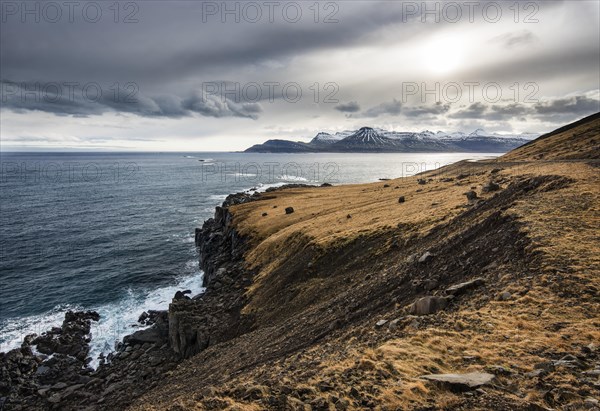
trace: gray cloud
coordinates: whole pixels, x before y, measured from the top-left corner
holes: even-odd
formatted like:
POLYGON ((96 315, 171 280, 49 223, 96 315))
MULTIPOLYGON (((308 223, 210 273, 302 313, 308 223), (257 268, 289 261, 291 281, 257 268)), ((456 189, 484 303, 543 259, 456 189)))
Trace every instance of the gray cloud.
POLYGON ((334 109, 335 109, 342 112, 353 113, 360 111, 360 106, 356 101, 352 101, 347 103, 342 103, 334 107, 334 109))
MULTIPOLYGON (((243 143, 229 148, 242 149, 251 143, 243 138, 260 135, 269 126, 277 126, 283 138, 294 129, 344 128, 366 117, 383 126, 415 128, 476 123, 481 127, 513 128, 550 127, 599 109, 596 94, 570 98, 573 90, 598 90, 600 42, 597 36, 599 5, 595 2, 541 1, 537 15, 541 23, 526 25, 514 22, 513 3, 500 3, 503 10, 502 21, 491 24, 481 18, 485 0, 476 6, 475 22, 470 22, 465 8, 461 22, 421 22, 422 2, 413 2, 418 10, 407 23, 403 10, 404 2, 334 2, 336 23, 323 23, 331 8, 324 9, 325 2, 319 2, 320 12, 316 24, 313 2, 299 2, 303 16, 297 24, 282 20, 281 3, 271 24, 266 13, 258 24, 246 21, 222 23, 218 14, 205 23, 202 19, 202 2, 138 2, 137 24, 114 23, 111 3, 96 2, 103 8, 103 19, 93 24, 81 20, 81 5, 74 22, 47 23, 21 22, 21 16, 10 16, 0 26, 0 64, 2 85, 60 82, 99 82, 107 93, 95 101, 84 98, 60 96, 22 98, 2 91, 3 137, 43 135, 51 122, 55 135, 71 137, 84 135, 101 137, 124 123, 129 128, 118 133, 123 142, 134 141, 141 128, 160 139, 163 125, 168 124, 171 142, 177 137, 182 141, 237 135, 243 143), (539 95, 562 97, 535 104, 486 103, 478 87, 474 100, 464 96, 450 105, 425 98, 412 105, 399 98, 401 80, 431 86, 435 83, 498 82, 505 89, 504 100, 512 96, 511 85, 518 82, 521 99, 530 93, 525 85, 535 81, 539 95), (225 87, 252 82, 298 82, 303 90, 302 100, 290 105, 279 92, 266 104, 267 93, 252 101, 220 93, 202 93, 202 84, 215 81, 225 87), (458 41, 457 51, 465 57, 455 66, 441 71, 433 70, 446 62, 445 50, 435 50, 436 38, 458 41), (339 86, 340 104, 324 104, 323 100, 330 91, 322 86, 331 82, 339 86), (560 14, 571 29, 563 33, 554 29, 552 16, 560 14), (124 85, 133 82, 138 87, 133 102, 123 98, 129 90, 124 85), (118 83, 124 93, 116 100, 111 94, 111 85, 118 83), (255 119, 250 130, 242 118, 255 119), (84 122, 71 120, 75 117, 93 117, 84 122), (200 128, 195 117, 204 117, 200 128), (424 58, 437 55, 440 60, 424 58)), ((245 2, 230 2, 243 8, 245 2)))
POLYGON ((447 103, 437 102, 436 104, 427 106, 405 107, 402 112, 405 116, 410 117, 419 117, 435 115, 439 115, 447 113, 451 109, 451 104, 447 103))
POLYGON ((558 115, 563 119, 572 119, 585 116, 600 111, 600 100, 584 95, 565 98, 560 98, 538 103, 525 104, 523 103, 513 103, 504 105, 494 104, 486 104, 481 102, 477 102, 448 115, 449 118, 456 119, 480 119, 492 121, 504 121, 526 117, 550 120, 558 115))
POLYGON ((85 85, 70 86, 63 83, 15 82, 5 80, 0 83, 2 108, 17 112, 40 111, 62 115, 71 115, 79 117, 102 114, 106 112, 122 112, 135 114, 145 117, 164 117, 177 118, 198 115, 217 118, 226 117, 239 117, 257 119, 262 110, 262 106, 257 102, 243 102, 232 100, 226 96, 199 91, 185 98, 174 95, 162 95, 151 97, 141 94, 133 83, 129 89, 116 89, 109 85, 101 85, 97 83, 89 83, 85 85))
POLYGON ((600 112, 600 100, 595 99, 585 96, 576 96, 573 97, 557 99, 547 102, 542 102, 535 105, 534 108, 537 114, 544 115, 563 113, 582 114, 596 112, 600 112))
POLYGON ((402 108, 402 103, 394 98, 391 102, 385 102, 378 105, 370 108, 362 113, 350 114, 349 113, 348 117, 353 118, 375 118, 384 115, 394 116, 398 116, 401 112, 402 108))
POLYGON ((491 43, 498 43, 502 44, 504 48, 510 49, 521 46, 530 45, 540 41, 538 37, 529 30, 521 30, 521 31, 506 33, 495 37, 490 40, 491 43))

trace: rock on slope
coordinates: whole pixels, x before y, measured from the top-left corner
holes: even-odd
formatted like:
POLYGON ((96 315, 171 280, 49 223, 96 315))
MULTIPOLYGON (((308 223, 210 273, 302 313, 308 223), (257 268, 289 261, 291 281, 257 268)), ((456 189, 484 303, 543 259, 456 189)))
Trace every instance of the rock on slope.
MULTIPOLYGON (((316 188, 293 188, 272 192, 255 201, 227 207, 227 231, 243 241, 244 300, 238 314, 245 326, 229 339, 214 343, 179 366, 159 387, 140 398, 131 409, 438 409, 471 410, 592 409, 598 405, 600 367, 599 244, 596 225, 599 215, 597 149, 586 139, 588 151, 564 152, 554 161, 535 160, 574 133, 597 141, 598 116, 531 144, 540 147, 538 154, 525 147, 498 159, 474 163, 462 162, 417 176, 373 184, 316 188), (425 297, 444 304, 423 305, 415 312, 415 303, 425 297), (470 381, 475 374, 478 384, 452 385, 452 381, 470 381), (293 214, 285 214, 285 207, 294 207, 293 214)), ((228 240, 224 240, 225 249, 204 269, 216 271, 230 266, 228 240)), ((198 235, 200 245, 220 236, 205 226, 198 235)))

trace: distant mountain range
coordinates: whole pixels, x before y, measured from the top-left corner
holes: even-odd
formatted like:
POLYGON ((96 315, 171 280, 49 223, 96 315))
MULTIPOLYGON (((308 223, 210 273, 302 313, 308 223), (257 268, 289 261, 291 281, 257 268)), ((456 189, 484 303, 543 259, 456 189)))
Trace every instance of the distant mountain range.
POLYGON ((418 132, 399 132, 367 127, 363 127, 358 130, 338 132, 334 134, 323 132, 318 133, 309 143, 277 139, 269 140, 262 144, 258 144, 249 148, 244 152, 273 153, 332 152, 355 152, 359 153, 374 152, 506 152, 522 145, 537 137, 537 134, 525 133, 517 135, 503 135, 492 133, 487 133, 483 130, 479 129, 471 133, 456 132, 450 133, 426 131, 418 132))

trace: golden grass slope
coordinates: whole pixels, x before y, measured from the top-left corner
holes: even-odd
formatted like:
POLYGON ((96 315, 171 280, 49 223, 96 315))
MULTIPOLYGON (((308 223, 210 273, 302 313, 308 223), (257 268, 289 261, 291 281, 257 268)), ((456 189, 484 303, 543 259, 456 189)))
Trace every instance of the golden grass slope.
POLYGON ((600 398, 600 377, 584 373, 600 367, 600 203, 598 149, 600 120, 597 116, 493 160, 459 163, 417 176, 377 183, 334 187, 289 189, 266 194, 263 200, 232 207, 235 227, 251 241, 245 259, 249 268, 256 270, 244 314, 254 319, 254 330, 226 343, 215 345, 183 363, 157 387, 131 408, 138 410, 253 410, 264 409, 319 410, 369 409, 390 410, 496 410, 584 409, 600 398), (485 285, 455 300, 447 310, 419 318, 407 314, 413 300, 427 294, 441 295, 446 286, 476 277, 484 277, 485 285), (494 384, 474 393, 457 393, 419 379, 425 373, 487 371, 497 375, 494 384), (568 354, 576 356, 585 364, 585 370, 556 366, 541 377, 528 375, 536 365, 558 360, 568 354), (436 255, 431 264, 420 264, 414 259, 431 249, 436 255), (500 190, 486 193, 481 189, 492 179, 500 185, 500 190), (476 202, 466 201, 465 191, 475 190, 481 198, 476 202), (511 294, 506 300, 498 298, 503 291, 511 294), (375 326, 380 319, 389 321, 383 326, 375 326), (284 214, 289 205, 296 212, 284 214))

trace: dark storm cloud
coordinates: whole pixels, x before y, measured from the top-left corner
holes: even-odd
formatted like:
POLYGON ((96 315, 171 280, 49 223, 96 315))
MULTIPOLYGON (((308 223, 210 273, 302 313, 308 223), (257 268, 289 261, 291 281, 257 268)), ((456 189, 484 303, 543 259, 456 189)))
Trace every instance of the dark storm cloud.
POLYGON ((341 112, 354 113, 360 111, 360 106, 356 101, 352 101, 347 103, 342 103, 334 107, 337 110, 341 112))
POLYGON ((370 108, 362 113, 350 114, 349 113, 348 117, 353 118, 374 118, 385 115, 393 116, 397 116, 401 113, 402 109, 402 103, 394 98, 391 102, 385 102, 370 108))
MULTIPOLYGON (((229 98, 220 101, 210 98, 201 101, 189 96, 191 90, 202 87, 203 82, 227 72, 234 82, 244 73, 243 68, 285 60, 308 52, 352 46, 371 40, 374 33, 386 26, 402 20, 402 8, 384 3, 382 8, 348 2, 341 3, 330 24, 322 22, 331 10, 322 10, 317 25, 307 3, 302 3, 303 18, 297 23, 291 23, 278 13, 273 23, 252 23, 242 18, 239 24, 229 15, 229 23, 223 24, 218 14, 204 21, 202 2, 134 2, 140 9, 134 16, 137 21, 131 24, 114 23, 112 11, 102 5, 104 16, 98 23, 85 22, 77 13, 74 23, 64 17, 56 24, 44 20, 35 24, 30 15, 24 24, 18 15, 7 16, 1 27, 1 64, 3 80, 28 83, 31 79, 39 79, 42 83, 65 82, 134 83, 139 86, 140 94, 136 104, 104 100, 94 106, 77 99, 66 101, 59 99, 52 104, 42 101, 9 101, 2 105, 7 108, 41 110, 57 114, 80 115, 98 114, 108 109, 150 116, 181 117, 195 113, 215 117, 238 116, 255 118, 261 110, 258 102, 245 102, 229 98)), ((407 40, 416 28, 412 26, 407 32, 407 40)), ((418 25, 417 30, 426 30, 425 25, 418 25)), ((215 2, 220 8, 225 3, 215 2)))
POLYGON ((252 23, 243 18, 235 24, 235 17, 229 16, 226 23, 221 23, 221 16, 212 16, 203 22, 202 2, 135 2, 139 5, 138 22, 133 24, 114 23, 110 17, 93 24, 77 19, 72 24, 62 20, 57 23, 22 23, 12 16, 2 27, 3 74, 10 79, 20 74, 34 79, 45 73, 53 80, 62 79, 79 80, 83 72, 94 79, 104 76, 115 81, 119 79, 138 82, 163 80, 167 71, 171 77, 186 76, 196 73, 213 72, 236 65, 258 64, 266 60, 296 56, 308 51, 343 47, 367 41, 370 34, 388 25, 402 20, 402 8, 383 3, 383 7, 370 7, 350 2, 340 3, 331 23, 322 22, 328 14, 321 10, 320 22, 316 24, 308 3, 302 3, 302 19, 295 24, 284 19, 281 10, 272 23, 260 21, 252 23))
POLYGON ((108 112, 120 112, 131 113, 146 117, 164 117, 177 118, 198 115, 210 117, 240 117, 256 119, 262 111, 261 104, 254 102, 236 102, 224 96, 199 92, 195 93, 184 99, 174 95, 162 95, 154 97, 146 96, 140 93, 135 84, 130 84, 130 88, 113 88, 109 85, 102 86, 98 83, 90 83, 75 85, 70 83, 12 82, 7 80, 0 82, 2 108, 17 112, 34 111, 42 111, 62 115, 71 115, 81 117, 92 115, 98 115, 108 112))

